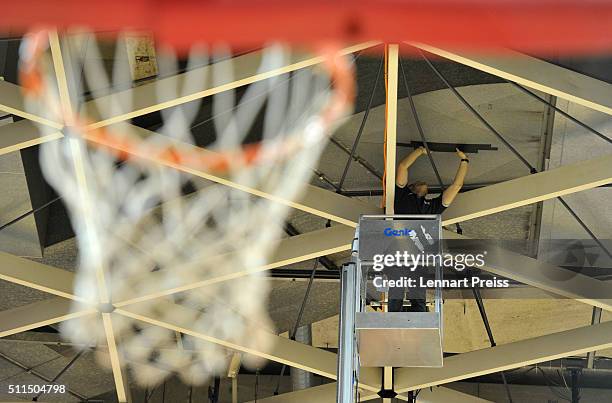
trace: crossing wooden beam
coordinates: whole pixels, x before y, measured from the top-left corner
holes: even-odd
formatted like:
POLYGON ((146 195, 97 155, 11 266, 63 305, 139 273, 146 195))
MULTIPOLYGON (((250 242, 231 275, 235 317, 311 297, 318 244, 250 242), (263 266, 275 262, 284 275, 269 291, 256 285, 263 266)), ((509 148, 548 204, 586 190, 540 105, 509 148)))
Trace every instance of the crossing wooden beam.
POLYGON ((612 183, 612 153, 598 158, 565 165, 557 168, 535 174, 525 176, 459 194, 453 203, 445 211, 442 216, 442 225, 448 225, 534 203, 612 183))
POLYGON ((84 300, 74 294, 74 273, 15 256, 4 252, 0 252, 0 279, 25 286, 31 288, 65 298, 75 300, 84 300))
POLYGON ((43 124, 56 129, 61 129, 64 124, 44 116, 39 116, 31 113, 26 110, 24 97, 22 87, 12 83, 0 79, 0 111, 4 111, 14 115, 22 117, 31 121, 43 124))
MULTIPOLYGON (((102 320, 108 348, 110 361, 117 394, 117 398, 120 403, 128 403, 132 400, 126 377, 120 361, 120 357, 117 348, 115 331, 110 313, 102 313, 102 320)), ((69 79, 65 68, 63 50, 57 31, 49 31, 49 42, 54 69, 58 87, 59 99, 63 112, 69 116, 73 115, 73 105, 68 84, 69 79)), ((91 227, 90 215, 94 215, 94 210, 91 205, 91 196, 89 198, 84 165, 84 155, 79 138, 69 139, 75 172, 82 199, 81 200, 86 216, 84 222, 85 227, 91 227)), ((106 285, 106 275, 107 269, 102 262, 94 262, 98 266, 94 268, 99 302, 105 304, 111 303, 111 294, 106 285)))
MULTIPOLYGON (((454 202, 443 214, 443 226, 508 210, 514 208, 612 183, 612 154, 591 160, 582 161, 539 173, 522 177, 459 194, 454 202)), ((209 173, 182 165, 161 161, 157 161, 175 169, 256 195, 323 218, 332 220, 348 226, 355 227, 361 214, 381 214, 381 209, 354 199, 311 185, 307 186, 302 197, 294 201, 286 200, 268 193, 263 189, 240 183, 228 177, 209 173)), ((134 127, 142 136, 153 135, 149 130, 134 127)))
POLYGON ((48 299, 12 309, 0 312, 0 338, 45 326, 95 313, 97 311, 93 308, 85 308, 81 310, 74 310, 71 306, 75 301, 59 297, 48 299))
POLYGON ((471 240, 464 236, 445 230, 443 239, 454 240, 462 240, 459 250, 477 253, 486 253, 482 270, 535 287, 542 290, 548 291, 563 297, 573 299, 612 312, 612 288, 609 283, 553 265, 549 263, 520 254, 480 240, 471 240))
MULTIPOLYGON (((176 106, 205 97, 287 73, 319 64, 324 61, 324 57, 303 52, 294 52, 290 54, 288 63, 280 67, 272 67, 267 70, 261 70, 262 51, 256 51, 222 61, 217 62, 176 75, 113 94, 95 99, 85 104, 84 108, 86 115, 99 117, 98 121, 91 123, 88 127, 93 129, 132 119, 139 116, 176 106), (100 116, 100 110, 113 110, 112 106, 120 99, 129 101, 131 105, 130 109, 110 116, 100 116), (187 93, 176 96, 176 91, 163 91, 162 88, 180 89, 184 82, 197 83, 187 88, 187 93), (214 70, 223 70, 230 73, 225 80, 218 81, 218 77, 213 81, 214 70)), ((339 51, 340 54, 348 55, 380 44, 373 41, 349 46, 339 51)))
POLYGON ((5 154, 57 139, 64 135, 60 131, 50 128, 45 132, 36 124, 27 120, 20 121, 0 126, 0 155, 5 154))
MULTIPOLYGON (((282 239, 266 265, 251 268, 245 267, 238 267, 233 271, 218 275, 206 272, 202 273, 197 281, 190 281, 186 279, 184 283, 168 289, 161 289, 156 292, 143 295, 136 295, 126 300, 116 302, 114 306, 121 307, 131 304, 190 290, 219 282, 241 277, 254 273, 268 270, 347 250, 351 249, 351 244, 354 237, 354 228, 339 225, 282 239)), ((163 284, 162 279, 166 273, 159 271, 149 274, 149 282, 163 284), (159 281, 153 281, 155 277, 159 277, 159 281)), ((225 255, 209 257, 208 264, 214 266, 217 260, 220 264, 229 257, 225 255)))
MULTIPOLYGON (((243 183, 238 179, 222 174, 214 173, 191 167, 185 164, 174 163, 160 158, 154 155, 142 154, 136 154, 141 158, 208 180, 260 197, 327 219, 355 228, 360 214, 380 214, 381 209, 363 202, 312 185, 306 185, 304 190, 296 200, 288 200, 271 193, 264 188, 248 183, 243 183)), ((214 152, 181 142, 175 141, 177 147, 197 150, 198 152, 213 155, 214 152)), ((146 129, 134 126, 129 126, 134 133, 143 137, 157 135, 146 129)))
MULTIPOLYGON (((153 325, 162 327, 172 330, 235 350, 284 364, 329 378, 336 379, 337 369, 337 355, 331 352, 314 347, 272 334, 263 330, 254 330, 257 334, 253 333, 252 338, 266 341, 263 345, 270 346, 259 350, 253 347, 242 345, 207 334, 196 328, 193 323, 186 322, 179 319, 193 317, 191 309, 174 303, 168 300, 161 300, 156 302, 165 305, 162 309, 176 313, 171 319, 163 321, 151 315, 146 302, 131 305, 115 309, 116 313, 153 325)), ((381 375, 379 368, 362 368, 360 374, 360 387, 375 392, 380 389, 381 375)))
MULTIPOLYGON (((443 214, 443 224, 448 225, 456 222, 487 215, 612 182, 612 154, 595 159, 567 165, 551 170, 500 183, 460 194, 455 201, 443 214)), ((555 278, 553 273, 560 273, 561 268, 549 265, 527 257, 501 250, 497 255, 491 255, 490 259, 496 258, 495 267, 490 268, 512 279, 549 290, 556 289, 558 294, 580 299, 608 310, 610 306, 603 297, 597 298, 589 297, 587 290, 601 289, 601 284, 596 280, 577 275, 572 282, 566 283, 560 281, 553 283, 547 280, 555 278), (512 270, 516 267, 512 260, 525 260, 525 267, 538 267, 520 276, 512 270)), ((273 257, 270 264, 255 270, 265 270, 327 254, 342 250, 348 250, 353 235, 348 228, 336 227, 283 240, 283 245, 294 245, 289 248, 283 246, 278 250, 284 250, 286 255, 273 257)), ((336 193, 323 189, 312 187, 307 190, 307 197, 300 202, 293 202, 291 206, 306 211, 305 205, 316 205, 323 210, 327 208, 320 204, 325 200, 333 206, 334 217, 355 227, 360 214, 380 214, 380 209, 343 196, 338 197, 336 193)), ((208 279, 185 286, 191 289, 217 281, 224 281, 224 278, 208 279)), ((248 273, 237 271, 228 274, 226 279, 235 278, 248 273)), ((159 296, 185 290, 181 285, 174 290, 162 291, 159 296)), ((326 210, 325 217, 330 217, 330 210, 326 210)), ((447 236, 455 236, 449 232, 447 236)))
POLYGON ((445 358, 443 367, 437 368, 400 368, 395 371, 395 386, 396 392, 400 393, 458 381, 465 379, 520 367, 574 355, 584 354, 590 351, 608 348, 612 347, 612 321, 552 334, 461 354, 445 358))
POLYGON ((612 84, 607 83, 531 56, 507 49, 503 49, 498 52, 478 53, 448 48, 440 48, 420 43, 410 43, 410 44, 426 51, 456 62, 469 66, 488 73, 575 103, 608 114, 612 114, 612 84))

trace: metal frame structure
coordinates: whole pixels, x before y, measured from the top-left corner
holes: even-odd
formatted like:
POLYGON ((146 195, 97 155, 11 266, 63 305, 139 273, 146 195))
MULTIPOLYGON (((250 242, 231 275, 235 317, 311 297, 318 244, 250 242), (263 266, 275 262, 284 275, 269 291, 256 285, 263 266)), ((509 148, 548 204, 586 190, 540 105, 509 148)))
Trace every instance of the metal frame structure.
MULTIPOLYGON (((70 312, 70 302, 79 299, 72 293, 74 278, 73 273, 0 252, 0 279, 55 295, 50 300, 0 312, 0 337, 85 315, 99 315, 104 323, 109 351, 119 402, 129 401, 129 390, 116 349, 112 320, 115 315, 122 315, 209 341, 240 352, 245 352, 334 379, 338 376, 336 354, 290 340, 262 330, 262 337, 269 338, 273 347, 264 351, 258 351, 204 334, 179 320, 164 322, 141 311, 138 302, 153 298, 162 298, 178 292, 237 277, 248 273, 240 272, 218 278, 202 278, 200 282, 144 295, 136 295, 128 301, 114 301, 112 312, 100 312, 97 307, 85 306, 79 312, 70 312)), ((408 368, 396 370, 393 382, 397 392, 405 392, 563 357, 612 347, 612 321, 457 355, 446 359, 444 368, 408 368)), ((589 161, 569 165, 460 194, 443 216, 443 226, 454 223, 612 183, 612 154, 589 161)), ((270 263, 257 269, 262 271, 350 249, 359 214, 381 214, 381 209, 321 188, 309 186, 299 201, 277 200, 260 189, 247 188, 226 178, 175 166, 189 173, 266 198, 341 224, 283 240, 270 263)), ((511 60, 468 56, 423 45, 417 45, 423 49, 567 100, 612 115, 612 86, 528 56, 518 54, 511 60)), ((494 263, 485 270, 610 311, 612 306, 609 300, 589 297, 594 287, 603 290, 607 287, 603 282, 579 274, 566 281, 556 281, 549 274, 563 273, 564 269, 500 249, 494 263)), ((26 112, 19 86, 0 80, 0 110, 28 119, 0 127, 0 155, 63 137, 64 122, 56 122, 26 112), (48 131, 41 133, 33 121, 50 127, 48 131)), ((242 79, 213 88, 201 88, 188 97, 155 103, 145 94, 156 86, 156 82, 128 90, 126 94, 135 96, 137 108, 112 119, 93 123, 92 128, 122 121, 277 75, 319 63, 321 58, 305 56, 285 67, 256 76, 246 62, 242 79)), ((260 400, 273 402, 334 401, 336 385, 329 384, 260 400)), ((381 386, 383 369, 363 367, 358 378, 363 400, 376 398, 381 386)), ((52 34, 52 52, 63 102, 70 107, 59 39, 52 34)), ((440 388, 440 401, 464 401, 477 402, 483 399, 470 398, 446 388, 440 388)), ((374 41, 345 48, 346 54, 374 46, 374 41)), ((166 300, 177 310, 190 309, 166 300)), ((257 55, 247 54, 239 60, 249 60, 257 55)), ((179 75, 164 80, 180 80, 179 75)), ((147 130, 134 127, 146 135, 147 130)), ((195 70, 186 74, 201 74, 195 70)), ((448 232, 445 237, 458 235, 448 232)), ((430 401, 435 401, 435 390, 430 401)), ((398 99, 388 99, 392 104, 398 99)))
MULTIPOLYGON (((367 272, 371 262, 372 250, 385 250, 389 245, 377 237, 383 235, 377 231, 374 236, 370 223, 380 224, 392 221, 405 223, 409 225, 418 222, 432 221, 437 225, 431 233, 435 234, 435 240, 441 241, 440 217, 435 215, 365 215, 360 218, 360 224, 355 233, 351 251, 351 261, 343 266, 341 273, 341 284, 339 326, 339 341, 337 400, 342 403, 352 403, 360 400, 356 395, 355 386, 359 381, 360 371, 359 364, 367 365, 364 353, 365 348, 363 334, 358 336, 359 332, 388 330, 382 338, 391 345, 395 342, 393 333, 401 332, 400 340, 405 343, 408 327, 410 332, 427 330, 427 334, 422 339, 438 339, 425 349, 435 350, 432 356, 438 355, 439 363, 431 362, 432 357, 419 363, 426 366, 441 365, 442 359, 442 291, 438 286, 435 290, 434 312, 420 313, 415 317, 408 313, 392 313, 386 314, 366 312, 367 286, 367 272), (388 319, 372 322, 373 317, 380 319, 390 315, 403 316, 406 322, 411 324, 405 328, 399 327, 392 329, 386 327, 392 320, 388 319), (360 246, 368 245, 367 250, 360 249, 360 246), (436 331, 432 332, 434 322, 436 331), (426 323, 428 328, 422 327, 426 323)), ((394 390, 394 367, 384 366, 382 376, 382 386, 379 394, 385 403, 391 403, 391 396, 396 396, 394 390)), ((442 280, 442 268, 436 265, 434 277, 442 280)), ((392 347, 390 357, 401 353, 392 347)), ((439 254, 441 245, 438 241, 437 246, 439 254)))

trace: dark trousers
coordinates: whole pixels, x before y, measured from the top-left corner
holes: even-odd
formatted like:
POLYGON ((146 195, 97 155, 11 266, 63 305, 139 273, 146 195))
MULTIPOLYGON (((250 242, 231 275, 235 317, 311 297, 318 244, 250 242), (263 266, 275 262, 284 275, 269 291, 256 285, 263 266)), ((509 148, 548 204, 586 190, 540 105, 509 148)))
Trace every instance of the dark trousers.
MULTIPOLYGON (((426 288, 414 288, 392 287, 390 286, 388 294, 388 312, 427 312, 426 299, 426 288), (407 292, 411 305, 408 307, 403 307, 403 301, 407 292)), ((418 282, 419 274, 415 272, 411 272, 402 268, 392 267, 385 271, 389 279, 398 279, 403 276, 413 278, 418 282)))
POLYGON ((407 307, 403 307, 403 298, 399 299, 393 299, 389 298, 388 303, 388 312, 427 312, 428 310, 426 304, 426 299, 409 299, 411 305, 407 307))

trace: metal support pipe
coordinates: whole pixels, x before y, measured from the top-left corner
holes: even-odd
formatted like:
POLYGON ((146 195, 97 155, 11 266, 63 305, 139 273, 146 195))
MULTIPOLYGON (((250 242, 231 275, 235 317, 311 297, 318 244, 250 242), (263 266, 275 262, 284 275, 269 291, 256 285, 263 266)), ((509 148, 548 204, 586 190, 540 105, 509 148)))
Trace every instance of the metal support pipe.
POLYGON ((443 192, 444 186, 441 177, 435 163, 421 124, 418 115, 412 96, 408 83, 402 61, 400 59, 399 64, 402 75, 405 88, 413 116, 419 133, 424 146, 427 151, 427 155, 429 160, 438 182, 440 188, 443 192))
POLYGON ((496 344, 488 319, 482 299, 480 292, 475 286, 472 290, 484 325, 492 348, 496 346, 496 344))
MULTIPOLYGON (((602 309, 598 307, 593 307, 591 325, 597 324, 601 322, 602 309)), ((594 367, 594 360, 596 352, 592 351, 587 354, 587 368, 589 369, 593 369, 594 367)))
POLYGON ((40 211, 44 209, 53 203, 59 200, 62 197, 57 197, 40 206, 25 213, 24 213, 8 222, 0 226, 0 231, 1 231, 10 226, 22 220, 27 217, 40 211))
MULTIPOLYGON (((546 161, 550 159, 550 155, 555 118, 555 110, 550 107, 545 108, 538 150, 538 159, 536 168, 541 171, 546 170, 546 161)), ((529 253, 531 257, 537 258, 539 249, 539 244, 542 225, 542 218, 544 202, 540 201, 535 204, 535 208, 531 211, 528 236, 530 241, 529 248, 529 253)), ((552 104, 557 101, 555 96, 548 96, 548 102, 552 104)))
MULTIPOLYGON (((360 164, 363 167, 374 176, 381 180, 382 180, 383 175, 379 172, 367 161, 358 155, 355 154, 353 157, 353 160, 360 164)), ((348 155, 352 154, 351 153, 349 148, 341 142, 333 137, 330 137, 330 142, 337 146, 340 150, 344 151, 348 155)))
POLYGON ((609 138, 595 129, 581 121, 577 119, 568 113, 562 110, 555 105, 549 102, 528 89, 517 83, 512 81, 506 80, 506 81, 514 86, 524 93, 545 104, 557 112, 571 121, 592 133, 596 135, 608 143, 612 143, 612 139, 609 138))
POLYGON ((326 183, 330 186, 334 188, 336 192, 340 192, 340 187, 338 186, 322 172, 316 169, 313 169, 313 173, 318 177, 318 179, 326 183))
POLYGON ((417 49, 424 60, 439 78, 453 93, 462 104, 490 131, 495 134, 498 139, 509 149, 530 169, 531 173, 536 173, 535 169, 507 140, 478 113, 467 101, 446 79, 440 72, 430 61, 420 49, 417 49))
MULTIPOLYGON (((479 289, 473 286, 472 290, 482 319, 490 342, 491 347, 495 347, 496 343, 490 326, 484 305, 479 289)), ((501 371, 501 375, 508 399, 509 403, 513 403, 513 402, 509 386, 504 371, 501 371)))
MULTIPOLYGON (((61 196, 57 196, 57 197, 51 200, 36 208, 24 213, 8 222, 4 224, 0 225, 0 231, 1 231, 10 226, 22 220, 27 217, 40 211, 46 208, 62 198, 61 196)), ((122 166, 126 161, 119 163, 118 167, 122 166)))
MULTIPOLYGON (((295 322, 294 326, 289 335, 290 340, 295 340, 295 337, 301 322, 306 303, 307 303, 316 272, 318 264, 318 260, 316 259, 310 276, 308 285, 295 322)), ((284 375, 286 369, 286 365, 284 363, 280 372, 275 390, 273 395, 279 395, 280 384, 281 380, 284 375)))
POLYGON ((570 214, 588 234, 609 257, 612 258, 612 254, 606 247, 595 235, 579 216, 575 212, 567 203, 561 196, 557 198, 570 214))
POLYGON ((384 62, 385 61, 381 59, 372 91, 369 98, 367 106, 365 110, 364 115, 357 134, 352 146, 349 156, 345 165, 338 187, 339 188, 338 193, 341 190, 347 175, 350 166, 353 159, 368 118, 377 86, 384 62))
MULTIPOLYGON (((292 384, 293 391, 296 391, 308 388, 313 386, 314 374, 307 371, 295 368, 290 368, 292 384)), ((312 324, 309 324, 298 327, 294 337, 295 341, 308 345, 312 345, 312 324)))
POLYGON ((579 403, 580 399, 580 391, 578 383, 579 374, 581 369, 573 368, 571 370, 570 368, 571 376, 571 385, 572 399, 572 403, 579 403))
POLYGON ((313 283, 317 268, 318 264, 318 260, 315 261, 307 287, 303 300, 301 304, 300 309, 290 336, 291 340, 295 339, 295 336, 301 323, 302 318, 305 308, 313 283))
POLYGON ((220 391, 220 376, 219 378, 218 376, 214 378, 214 382, 212 386, 212 389, 209 385, 208 396, 210 403, 218 403, 219 399, 220 391))

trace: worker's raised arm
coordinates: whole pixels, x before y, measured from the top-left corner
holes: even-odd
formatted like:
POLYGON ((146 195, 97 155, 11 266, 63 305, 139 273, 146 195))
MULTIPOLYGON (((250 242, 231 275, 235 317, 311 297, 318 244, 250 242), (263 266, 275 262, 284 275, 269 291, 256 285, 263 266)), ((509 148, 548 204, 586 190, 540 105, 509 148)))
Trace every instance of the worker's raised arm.
POLYGON ((408 183, 408 170, 413 163, 422 155, 425 155, 427 152, 424 147, 419 147, 403 159, 398 165, 396 173, 396 185, 402 188, 408 183))
POLYGON ((464 183, 464 180, 468 170, 469 161, 466 155, 461 151, 457 148, 456 152, 458 156, 461 160, 453 182, 443 193, 442 198, 442 202, 443 206, 448 207, 452 203, 462 187, 464 183))

